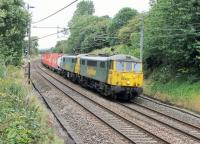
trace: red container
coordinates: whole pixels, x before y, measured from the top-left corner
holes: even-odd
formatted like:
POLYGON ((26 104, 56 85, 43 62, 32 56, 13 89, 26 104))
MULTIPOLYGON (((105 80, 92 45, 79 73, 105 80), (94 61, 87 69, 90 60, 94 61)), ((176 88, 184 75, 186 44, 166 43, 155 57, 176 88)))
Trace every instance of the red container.
POLYGON ((45 65, 46 65, 51 68, 54 69, 56 69, 57 71, 58 67, 58 58, 59 58, 64 54, 54 53, 45 53, 47 54, 42 54, 42 58, 40 59, 42 59, 42 63, 45 65))

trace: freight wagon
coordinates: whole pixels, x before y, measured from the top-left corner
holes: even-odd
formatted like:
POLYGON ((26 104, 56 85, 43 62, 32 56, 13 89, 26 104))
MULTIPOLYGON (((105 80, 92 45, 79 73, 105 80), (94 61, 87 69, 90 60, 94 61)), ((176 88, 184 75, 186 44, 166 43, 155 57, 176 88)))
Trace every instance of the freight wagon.
POLYGON ((44 65, 53 70, 54 71, 59 71, 60 70, 59 67, 61 59, 61 58, 63 54, 55 53, 49 53, 45 54, 42 54, 42 59, 41 57, 42 61, 43 65, 44 65))

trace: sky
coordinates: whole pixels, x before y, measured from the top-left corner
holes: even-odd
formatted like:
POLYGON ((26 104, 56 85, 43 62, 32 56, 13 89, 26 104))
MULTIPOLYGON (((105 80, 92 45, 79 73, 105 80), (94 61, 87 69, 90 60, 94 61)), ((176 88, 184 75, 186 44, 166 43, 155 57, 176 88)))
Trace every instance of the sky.
MULTIPOLYGON (((108 15, 112 17, 121 9, 125 7, 128 7, 133 8, 139 11, 139 12, 148 11, 149 9, 149 0, 92 0, 94 4, 95 8, 95 14, 93 15, 101 16, 108 15)), ((76 6, 80 0, 79 1, 57 14, 52 17, 41 22, 36 24, 32 24, 31 35, 32 36, 36 36, 40 38, 47 35, 57 32, 57 28, 53 29, 45 29, 33 28, 36 27, 64 27, 66 28, 68 23, 71 19, 75 10, 76 10, 76 6)), ((32 22, 38 21, 39 20, 53 13, 74 1, 75 0, 23 0, 31 6, 36 7, 31 9, 30 8, 30 13, 32 13, 32 22)), ((39 49, 45 49, 50 48, 55 46, 58 40, 59 41, 67 38, 69 35, 58 34, 60 35, 56 35, 39 40, 39 49)))

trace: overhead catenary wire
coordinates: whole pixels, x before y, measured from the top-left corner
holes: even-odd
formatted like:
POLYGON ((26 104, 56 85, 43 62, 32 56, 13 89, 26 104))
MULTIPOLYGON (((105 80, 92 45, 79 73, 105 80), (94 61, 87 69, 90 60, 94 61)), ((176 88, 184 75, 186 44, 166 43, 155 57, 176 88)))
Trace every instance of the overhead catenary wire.
MULTIPOLYGON (((59 34, 60 33, 67 32, 65 31, 72 29, 76 29, 80 27, 71 27, 73 28, 67 27, 69 28, 62 28, 60 29, 64 29, 55 33, 49 34, 39 38, 31 40, 33 41, 38 40, 49 37, 55 35, 59 34)), ((51 28, 49 27, 40 27, 43 28, 51 28)), ((53 27, 52 26, 52 28, 53 28, 53 27)))
MULTIPOLYGON (((200 36, 200 34, 198 33, 189 33, 185 34, 187 33, 181 33, 183 34, 178 34, 168 35, 164 36, 166 35, 162 36, 155 36, 156 38, 160 37, 164 38, 178 36, 188 36, 188 35, 192 36, 190 35, 195 36, 200 36)), ((76 29, 76 27, 72 28, 62 28, 60 29, 64 29, 55 33, 49 34, 39 38, 35 39, 33 39, 33 41, 43 39, 54 35, 58 35, 57 34, 65 32, 70 29, 76 29)), ((106 35, 99 35, 95 38, 111 38, 118 39, 120 38, 114 37, 109 37, 109 36, 105 34, 106 35)), ((53 27, 39 27, 42 28, 55 28, 53 27)), ((169 29, 158 29, 161 30, 171 30, 169 29)), ((174 28, 173 30, 175 30, 174 28)), ((180 30, 182 30, 181 28, 180 30)))
POLYGON ((67 8, 79 0, 74 0, 74 1, 64 7, 57 11, 53 13, 46 17, 34 22, 31 23, 34 24, 35 24, 43 21, 53 16, 67 8))
POLYGON ((42 27, 44 26, 34 26, 31 28, 40 29, 65 29, 67 28, 56 26, 58 27, 56 27, 51 26, 53 27, 49 26, 50 27, 46 26, 42 27))
POLYGON ((38 39, 34 39, 31 41, 36 41, 42 39, 55 35, 57 35, 57 34, 65 32, 67 30, 61 30, 63 31, 58 31, 58 32, 46 35, 42 37, 36 38, 38 39))

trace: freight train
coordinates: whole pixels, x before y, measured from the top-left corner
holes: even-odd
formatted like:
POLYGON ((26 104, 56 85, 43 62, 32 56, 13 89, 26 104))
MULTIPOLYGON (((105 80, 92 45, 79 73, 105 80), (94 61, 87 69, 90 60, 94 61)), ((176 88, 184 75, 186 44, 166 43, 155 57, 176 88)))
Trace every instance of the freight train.
POLYGON ((120 98, 128 100, 134 99, 135 97, 140 95, 143 91, 143 69, 142 62, 138 59, 132 56, 126 55, 101 56, 89 55, 90 54, 73 55, 69 55, 54 53, 49 53, 47 54, 42 54, 41 62, 45 66, 59 73, 71 81, 76 82, 85 87, 87 87, 95 90, 102 94, 102 95, 110 97, 114 99, 120 98))

